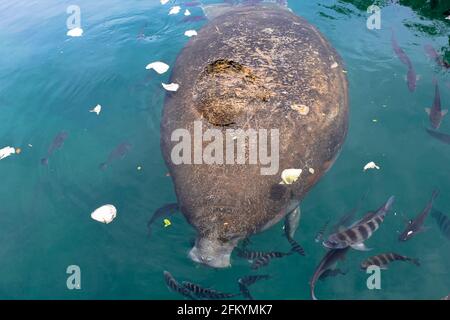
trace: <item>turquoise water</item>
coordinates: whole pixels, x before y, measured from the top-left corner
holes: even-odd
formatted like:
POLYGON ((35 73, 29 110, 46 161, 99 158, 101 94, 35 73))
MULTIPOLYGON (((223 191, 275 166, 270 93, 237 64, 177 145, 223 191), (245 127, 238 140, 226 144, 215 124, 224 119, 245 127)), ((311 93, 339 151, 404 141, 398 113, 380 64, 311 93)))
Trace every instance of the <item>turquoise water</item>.
MULTIPOLYGON (((191 281, 226 292, 236 292, 236 278, 251 273, 248 262, 233 256, 231 269, 215 270, 194 264, 186 257, 195 233, 181 215, 171 217, 172 226, 165 228, 160 220, 153 227, 153 237, 148 239, 146 224, 154 210, 166 203, 176 201, 172 183, 162 158, 159 145, 159 126, 165 93, 159 82, 169 82, 170 72, 160 75, 144 69, 148 63, 160 60, 172 65, 188 39, 183 35, 185 30, 200 28, 205 21, 183 23, 183 12, 172 17, 167 14, 171 4, 163 6, 156 0, 105 1, 2 0, 0 8, 0 147, 11 146, 22 149, 22 153, 0 160, 0 299, 54 299, 177 299, 181 297, 166 288, 161 272, 168 270, 178 279, 191 281), (83 37, 66 37, 66 8, 72 4, 80 5, 83 37), (117 206, 118 216, 113 223, 105 225, 90 219, 90 212, 107 202, 117 206), (102 172, 98 167, 121 142, 132 143, 131 152, 102 172), (39 164, 56 134, 64 130, 69 133, 64 145, 51 156, 48 167, 39 164), (68 290, 66 269, 70 264, 81 267, 81 290, 68 290), (87 112, 97 104, 104 106, 100 116, 87 112)), ((262 299, 309 299, 309 280, 325 251, 314 239, 316 232, 330 218, 335 220, 356 205, 364 193, 369 192, 358 215, 377 207, 392 194, 397 197, 393 212, 367 244, 374 249, 371 253, 351 251, 341 266, 348 274, 317 283, 316 295, 324 299, 438 299, 450 293, 450 245, 431 218, 426 223, 430 229, 405 243, 397 242, 397 231, 404 229, 403 215, 412 217, 424 207, 435 187, 441 191, 435 206, 445 213, 450 213, 450 146, 433 139, 424 131, 429 122, 423 108, 431 106, 434 94, 433 77, 439 81, 443 109, 450 107, 450 73, 441 69, 424 54, 423 45, 429 43, 437 49, 448 46, 449 22, 421 17, 409 8, 397 5, 382 8, 382 30, 367 30, 366 25, 367 14, 348 3, 331 1, 288 1, 292 10, 318 27, 344 58, 350 87, 350 130, 340 156, 330 171, 307 196, 302 205, 302 218, 296 238, 306 249, 306 258, 295 255, 274 261, 259 272, 270 274, 273 279, 255 284, 251 290, 254 297, 262 299), (382 289, 370 291, 366 286, 367 275, 359 269, 359 263, 370 255, 390 251, 421 259, 422 267, 399 262, 382 272, 382 289), (409 92, 405 80, 406 68, 394 54, 391 45, 391 26, 395 31, 400 45, 409 56, 420 79, 414 93, 409 92), (438 31, 432 36, 408 25, 432 26, 438 31), (375 161, 382 169, 364 172, 362 168, 368 161, 375 161)), ((287 251, 290 246, 282 235, 282 223, 252 238, 251 249, 287 251)), ((444 119, 440 130, 450 133, 450 118, 444 119)), ((200 7, 188 7, 193 15, 203 15, 200 7)))

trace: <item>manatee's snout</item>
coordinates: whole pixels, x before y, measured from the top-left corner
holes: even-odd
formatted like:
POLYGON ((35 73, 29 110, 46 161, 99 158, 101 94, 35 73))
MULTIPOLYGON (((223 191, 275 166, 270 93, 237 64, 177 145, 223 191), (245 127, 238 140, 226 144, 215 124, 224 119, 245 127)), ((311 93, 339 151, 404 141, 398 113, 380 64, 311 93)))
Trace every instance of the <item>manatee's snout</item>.
POLYGON ((230 258, 232 251, 237 244, 238 240, 235 240, 226 242, 222 242, 216 239, 198 238, 193 248, 189 251, 189 256, 193 261, 207 265, 216 268, 224 268, 230 266, 230 258))

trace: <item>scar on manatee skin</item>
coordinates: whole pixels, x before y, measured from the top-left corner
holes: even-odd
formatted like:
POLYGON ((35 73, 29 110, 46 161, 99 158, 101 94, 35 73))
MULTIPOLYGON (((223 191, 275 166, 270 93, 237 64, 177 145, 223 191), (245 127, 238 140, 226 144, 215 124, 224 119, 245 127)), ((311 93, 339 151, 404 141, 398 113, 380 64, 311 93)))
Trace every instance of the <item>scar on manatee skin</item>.
POLYGON ((195 85, 196 89, 193 98, 196 104, 197 111, 210 123, 217 126, 228 126, 234 124, 241 114, 245 112, 252 113, 256 107, 253 102, 267 102, 272 95, 270 91, 264 87, 263 82, 254 72, 251 68, 229 59, 219 59, 208 64, 200 74, 195 85))

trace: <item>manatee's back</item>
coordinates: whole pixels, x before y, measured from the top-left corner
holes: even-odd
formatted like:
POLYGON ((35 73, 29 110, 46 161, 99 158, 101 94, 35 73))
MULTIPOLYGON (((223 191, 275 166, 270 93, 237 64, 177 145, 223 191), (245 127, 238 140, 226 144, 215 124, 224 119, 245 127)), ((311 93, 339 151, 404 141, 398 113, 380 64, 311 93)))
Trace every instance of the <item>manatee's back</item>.
MULTIPOLYGON (((317 30, 305 21, 286 10, 261 7, 240 7, 227 12, 213 20, 200 30, 197 37, 192 38, 178 57, 173 72, 171 81, 180 84, 179 90, 166 98, 161 127, 161 144, 164 157, 173 178, 178 199, 187 220, 199 231, 199 238, 213 239, 221 245, 258 231, 282 218, 288 205, 294 200, 300 200, 307 191, 331 165, 344 139, 347 128, 347 84, 339 57, 317 30), (194 121, 201 121, 203 130, 217 129, 225 135, 226 129, 268 129, 275 129, 279 131, 279 165, 271 175, 261 175, 261 169, 269 165, 249 164, 248 151, 243 165, 216 164, 174 165, 171 159, 171 151, 177 143, 170 140, 173 130, 184 128, 194 137, 194 121), (279 185, 281 170, 300 167, 303 171, 299 182, 292 185, 279 185)), ((203 151, 209 142, 203 142, 203 151)))

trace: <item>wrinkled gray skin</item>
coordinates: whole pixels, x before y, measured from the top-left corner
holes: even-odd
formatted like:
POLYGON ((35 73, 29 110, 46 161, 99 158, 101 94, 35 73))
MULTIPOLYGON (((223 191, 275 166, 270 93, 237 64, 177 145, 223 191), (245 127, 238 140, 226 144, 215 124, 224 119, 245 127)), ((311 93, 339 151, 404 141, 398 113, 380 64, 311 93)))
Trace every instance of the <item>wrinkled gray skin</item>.
MULTIPOLYGON (((192 260, 214 267, 226 267, 230 265, 230 256, 238 241, 270 227, 295 208, 309 190, 333 164, 346 137, 348 110, 347 84, 340 57, 319 32, 305 20, 282 8, 249 6, 235 8, 215 18, 203 27, 188 43, 178 57, 170 81, 181 85, 176 93, 167 93, 161 125, 161 146, 164 158, 173 180, 180 210, 197 232, 196 242, 189 255, 192 260), (203 121, 203 131, 210 129, 219 129, 225 135, 225 129, 278 129, 280 134, 279 143, 279 171, 274 175, 260 175, 261 164, 241 164, 195 164, 174 165, 171 159, 171 150, 179 141, 170 141, 173 130, 184 128, 193 136, 194 121, 203 121), (281 186, 281 172, 290 167, 304 170, 296 183, 281 186), (308 106, 310 111, 305 114, 294 106, 308 106)), ((203 148, 210 143, 203 141, 203 148)))

